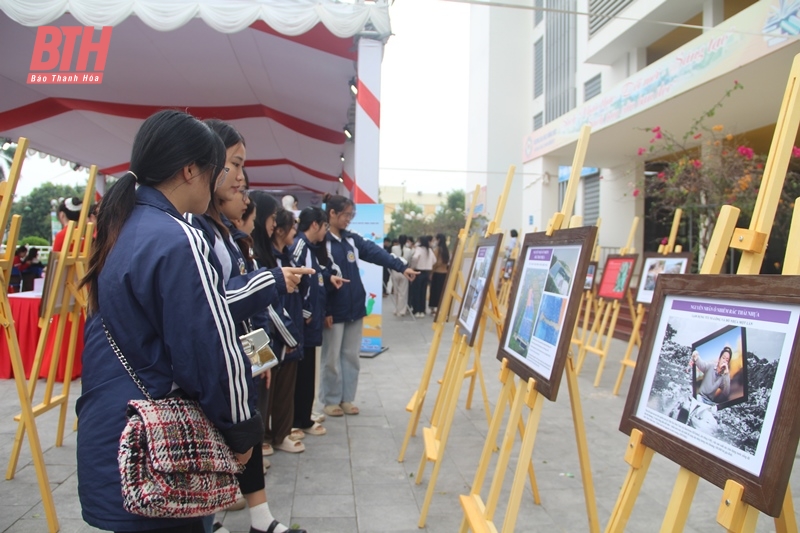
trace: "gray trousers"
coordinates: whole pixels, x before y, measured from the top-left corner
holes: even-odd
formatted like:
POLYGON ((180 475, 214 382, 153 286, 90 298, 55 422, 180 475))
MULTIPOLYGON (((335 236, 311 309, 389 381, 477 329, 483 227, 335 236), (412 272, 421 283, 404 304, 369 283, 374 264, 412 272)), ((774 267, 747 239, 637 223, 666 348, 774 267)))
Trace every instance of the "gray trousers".
POLYGON ((336 323, 330 328, 323 329, 323 335, 321 359, 321 373, 319 399, 323 405, 338 405, 344 402, 353 402, 356 394, 360 369, 360 361, 359 356, 362 337, 362 318, 352 322, 336 323))

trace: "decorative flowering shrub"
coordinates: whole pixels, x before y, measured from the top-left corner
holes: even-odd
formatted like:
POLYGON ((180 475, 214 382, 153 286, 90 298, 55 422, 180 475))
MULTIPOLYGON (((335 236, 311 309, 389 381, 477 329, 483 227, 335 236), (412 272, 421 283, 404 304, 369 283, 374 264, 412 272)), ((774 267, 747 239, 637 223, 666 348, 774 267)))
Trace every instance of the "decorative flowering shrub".
MULTIPOLYGON (((670 222, 677 208, 682 208, 687 216, 697 217, 693 227, 696 233, 693 239, 696 256, 701 260, 712 235, 720 208, 724 205, 733 205, 741 210, 738 226, 742 227, 748 224, 753 211, 763 173, 766 155, 756 153, 744 140, 726 132, 723 124, 709 124, 723 103, 735 91, 744 88, 736 81, 733 88, 727 91, 720 101, 694 121, 686 132, 679 136, 658 126, 644 129, 649 135, 649 143, 637 150, 637 156, 647 158, 645 178, 633 184, 632 196, 638 196, 644 189, 649 209, 647 215, 662 223, 670 222)), ((787 233, 794 200, 792 192, 798 192, 796 173, 791 172, 786 181, 791 184, 784 187, 784 194, 776 221, 776 228, 784 226, 787 233)), ((800 157, 800 148, 794 147, 792 157, 800 157)))

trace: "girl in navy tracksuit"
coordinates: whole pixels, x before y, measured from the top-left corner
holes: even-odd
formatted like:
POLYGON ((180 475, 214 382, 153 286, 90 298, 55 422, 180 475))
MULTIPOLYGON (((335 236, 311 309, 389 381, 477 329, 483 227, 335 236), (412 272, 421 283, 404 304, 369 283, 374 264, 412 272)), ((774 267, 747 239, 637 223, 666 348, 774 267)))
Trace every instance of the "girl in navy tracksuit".
MULTIPOLYGON (((89 315, 85 332, 83 391, 75 407, 81 423, 77 444, 78 488, 84 520, 92 526, 108 531, 159 531, 175 533, 194 533, 202 530, 201 519, 149 518, 128 513, 123 507, 117 458, 120 434, 125 426, 127 401, 144 397, 114 354, 104 331, 104 325, 153 398, 164 398, 177 385, 187 397, 197 400, 210 421, 219 429, 234 452, 244 455, 260 442, 264 426, 256 410, 248 360, 236 339, 234 322, 226 302, 219 264, 202 233, 185 222, 181 213, 204 213, 216 178, 225 162, 225 146, 208 127, 186 113, 166 109, 145 120, 135 138, 128 172, 107 192, 99 212, 97 236, 84 282, 89 285, 89 315)), ((263 290, 275 299, 281 280, 272 280, 263 290)))
POLYGON ((294 263, 298 266, 313 268, 316 272, 311 278, 304 296, 304 351, 303 358, 298 364, 295 395, 294 426, 313 435, 324 435, 327 431, 320 423, 312 419, 312 411, 314 400, 314 389, 316 370, 316 348, 322 344, 322 333, 325 315, 326 283, 330 283, 333 276, 333 283, 341 287, 342 279, 332 275, 331 265, 324 242, 328 226, 324 211, 318 207, 307 207, 299 214, 298 233, 291 251, 294 263))
POLYGON ((350 280, 338 290, 328 294, 327 315, 326 320, 332 326, 323 330, 322 359, 322 374, 320 388, 320 399, 324 406, 325 413, 331 416, 340 416, 344 414, 358 414, 358 409, 354 404, 360 367, 359 353, 361 344, 363 318, 366 314, 365 307, 366 293, 360 278, 358 263, 359 259, 401 272, 412 281, 416 274, 403 260, 388 253, 380 246, 348 231, 347 227, 355 215, 355 205, 351 200, 339 195, 326 197, 326 209, 330 227, 326 239, 326 246, 342 278, 350 280))
MULTIPOLYGON (((268 413, 269 424, 265 432, 265 444, 271 444, 272 448, 292 453, 302 452, 306 449, 300 440, 302 433, 291 437, 294 411, 294 398, 297 364, 302 357, 303 309, 302 294, 305 290, 305 280, 300 291, 283 297, 280 304, 270 306, 269 315, 273 328, 273 350, 280 359, 280 364, 272 369, 272 381, 269 392, 268 413)), ((288 244, 292 242, 295 233, 293 213, 278 207, 277 200, 264 191, 252 191, 251 199, 256 205, 256 219, 253 234, 255 257, 259 264, 271 267, 280 266, 293 266, 288 251, 288 244)))
MULTIPOLYGON (((261 293, 262 277, 270 272, 264 269, 250 271, 239 247, 230 233, 234 227, 228 218, 240 218, 246 207, 244 165, 246 158, 245 141, 230 124, 214 119, 204 122, 220 136, 226 148, 225 168, 215 184, 213 196, 204 215, 192 218, 193 224, 205 232, 221 265, 221 273, 227 288, 227 297, 237 328, 236 335, 242 335, 255 328, 269 328, 269 321, 265 311, 275 300, 266 301, 261 293)), ((272 527, 282 532, 287 529, 273 517, 267 501, 263 471, 262 447, 256 447, 242 474, 238 476, 241 491, 248 503, 252 531, 256 533, 268 531, 272 527)), ((258 378, 255 385, 260 392, 264 391, 263 379, 258 378)), ((206 530, 211 529, 211 519, 207 519, 206 530)), ((282 272, 275 265, 271 265, 275 272, 282 272)))

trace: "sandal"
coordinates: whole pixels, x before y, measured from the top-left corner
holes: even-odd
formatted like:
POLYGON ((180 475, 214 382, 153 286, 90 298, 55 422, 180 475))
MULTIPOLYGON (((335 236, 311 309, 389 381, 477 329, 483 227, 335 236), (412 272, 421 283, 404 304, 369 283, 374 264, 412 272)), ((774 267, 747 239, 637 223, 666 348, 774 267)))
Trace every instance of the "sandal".
POLYGON ((311 417, 310 417, 313 422, 322 423, 325 421, 326 417, 324 414, 314 413, 312 413, 311 417))
POLYGON ((290 435, 289 433, 289 438, 296 441, 298 440, 302 440, 306 436, 305 432, 301 429, 297 428, 292 428, 290 435))
POLYGON ((262 446, 262 456, 270 456, 274 454, 274 450, 271 444, 267 443, 263 443, 262 446))
MULTIPOLYGON (((264 533, 274 533, 275 530, 280 523, 276 520, 274 520, 269 527, 264 533)), ((306 529, 301 529, 289 528, 286 533, 307 533, 306 529)), ((253 533, 259 533, 258 531, 251 527, 250 532, 253 533)))
POLYGON ((329 416, 334 417, 340 417, 344 415, 344 412, 340 406, 336 405, 326 405, 323 409, 324 413, 329 416))
POLYGON ((320 436, 324 435, 328 432, 322 425, 316 422, 310 427, 302 430, 303 432, 311 435, 320 436))
POLYGON ((360 411, 355 405, 349 402, 344 402, 340 404, 340 406, 343 412, 348 415, 358 415, 360 411))
POLYGON ((283 451, 290 453, 300 453, 305 451, 305 447, 303 443, 299 441, 292 440, 291 438, 287 437, 280 443, 274 446, 275 449, 283 451))

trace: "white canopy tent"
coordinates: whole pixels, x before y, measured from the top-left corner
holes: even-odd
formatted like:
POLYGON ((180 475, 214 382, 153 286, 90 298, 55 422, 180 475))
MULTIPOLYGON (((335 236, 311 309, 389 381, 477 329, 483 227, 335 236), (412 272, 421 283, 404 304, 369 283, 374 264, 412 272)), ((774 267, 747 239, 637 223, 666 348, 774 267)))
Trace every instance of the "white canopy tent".
POLYGON ((353 162, 342 162, 342 155, 355 153, 344 133, 345 126, 352 131, 355 120, 355 99, 348 85, 357 76, 358 39, 366 37, 384 42, 391 32, 386 1, 346 3, 329 0, 120 0, 112 2, 99 0, 0 0, 0 138, 29 137, 32 148, 84 165, 97 164, 104 174, 121 175, 127 168, 133 138, 142 120, 160 108, 181 108, 201 118, 218 118, 231 122, 247 139, 248 172, 252 187, 319 193, 337 191, 353 162), (114 26, 101 85, 66 84, 27 84, 37 27, 42 25, 63 26, 114 26))

